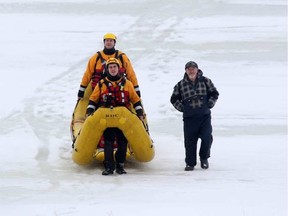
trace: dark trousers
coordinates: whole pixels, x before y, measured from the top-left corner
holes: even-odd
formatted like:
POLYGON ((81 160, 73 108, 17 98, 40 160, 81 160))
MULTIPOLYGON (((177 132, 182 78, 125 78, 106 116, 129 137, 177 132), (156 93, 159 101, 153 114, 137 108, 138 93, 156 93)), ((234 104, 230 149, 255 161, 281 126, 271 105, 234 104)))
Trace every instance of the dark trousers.
POLYGON ((115 159, 117 163, 123 163, 126 159, 127 144, 127 140, 121 130, 117 128, 108 128, 103 132, 105 145, 104 146, 104 164, 105 168, 109 168, 113 170, 115 169, 114 154, 114 149, 113 145, 115 138, 116 136, 118 145, 117 150, 115 154, 115 159))
POLYGON ((200 159, 206 159, 210 157, 210 151, 213 139, 212 134, 211 116, 210 114, 208 115, 204 115, 192 117, 188 117, 183 119, 184 123, 184 133, 185 155, 185 163, 191 166, 195 166, 197 163, 197 142, 199 137, 201 140, 201 145, 199 153, 200 159))

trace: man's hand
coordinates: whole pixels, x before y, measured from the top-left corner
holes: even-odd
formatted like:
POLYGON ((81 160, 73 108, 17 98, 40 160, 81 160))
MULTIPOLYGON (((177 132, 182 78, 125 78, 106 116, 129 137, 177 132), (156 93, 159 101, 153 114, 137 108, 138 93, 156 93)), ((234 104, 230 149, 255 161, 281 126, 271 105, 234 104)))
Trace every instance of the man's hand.
POLYGON ((89 116, 93 114, 94 110, 93 108, 87 108, 85 117, 87 118, 89 116))
POLYGON ((144 122, 145 120, 145 119, 144 115, 139 115, 141 116, 138 116, 141 121, 144 122))

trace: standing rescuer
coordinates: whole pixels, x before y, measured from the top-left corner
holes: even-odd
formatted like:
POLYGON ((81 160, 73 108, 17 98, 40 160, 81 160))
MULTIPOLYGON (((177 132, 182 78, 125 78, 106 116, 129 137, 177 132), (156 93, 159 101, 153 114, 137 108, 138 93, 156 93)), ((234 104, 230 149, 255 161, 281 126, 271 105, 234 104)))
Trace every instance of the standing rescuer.
POLYGON ((209 167, 208 159, 210 156, 210 150, 213 141, 211 119, 211 108, 213 108, 218 98, 219 93, 210 79, 203 76, 203 72, 198 67, 197 63, 193 61, 190 61, 185 64, 185 73, 183 79, 181 80, 175 85, 170 101, 177 110, 183 113, 184 131, 185 160, 186 164, 185 171, 192 171, 197 163, 197 142, 199 137, 201 140, 201 145, 199 153, 201 166, 202 169, 208 169, 209 167))
POLYGON ((119 60, 120 68, 119 70, 121 74, 126 75, 127 79, 131 81, 133 85, 138 96, 141 97, 140 90, 135 72, 129 59, 127 55, 121 51, 115 49, 116 42, 117 38, 115 34, 111 33, 108 33, 103 36, 104 49, 94 54, 89 60, 84 74, 82 79, 78 93, 78 99, 83 99, 85 91, 91 80, 92 88, 93 90, 100 79, 105 77, 106 73, 105 69, 106 61, 110 58, 115 58, 119 60))

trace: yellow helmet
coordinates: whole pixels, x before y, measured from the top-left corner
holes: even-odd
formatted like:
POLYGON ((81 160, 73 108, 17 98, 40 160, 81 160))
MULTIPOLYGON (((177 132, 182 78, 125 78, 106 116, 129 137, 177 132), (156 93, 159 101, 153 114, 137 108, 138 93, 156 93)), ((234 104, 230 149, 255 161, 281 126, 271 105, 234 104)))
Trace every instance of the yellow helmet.
POLYGON ((118 65, 119 69, 120 68, 120 64, 118 60, 115 58, 109 58, 106 62, 106 67, 108 67, 108 65, 113 63, 118 65))
POLYGON ((116 41, 117 38, 115 34, 111 33, 108 33, 103 36, 103 40, 108 39, 112 39, 116 41))

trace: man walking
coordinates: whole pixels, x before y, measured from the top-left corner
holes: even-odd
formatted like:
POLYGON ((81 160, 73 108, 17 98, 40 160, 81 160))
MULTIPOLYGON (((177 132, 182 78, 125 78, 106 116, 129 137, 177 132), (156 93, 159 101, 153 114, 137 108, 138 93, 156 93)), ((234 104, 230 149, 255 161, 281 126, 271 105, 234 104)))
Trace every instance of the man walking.
POLYGON ((197 63, 193 61, 190 61, 185 64, 185 71, 184 78, 175 85, 170 101, 177 110, 183 113, 184 131, 185 157, 186 166, 184 171, 192 171, 197 163, 197 142, 200 137, 201 141, 201 145, 199 153, 201 166, 202 169, 208 169, 209 167, 208 159, 210 156, 210 151, 213 139, 212 132, 211 117, 211 113, 210 109, 214 107, 219 95, 219 93, 210 79, 203 76, 203 72, 198 67, 197 63))

